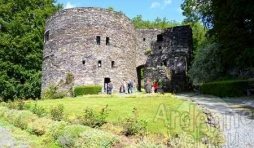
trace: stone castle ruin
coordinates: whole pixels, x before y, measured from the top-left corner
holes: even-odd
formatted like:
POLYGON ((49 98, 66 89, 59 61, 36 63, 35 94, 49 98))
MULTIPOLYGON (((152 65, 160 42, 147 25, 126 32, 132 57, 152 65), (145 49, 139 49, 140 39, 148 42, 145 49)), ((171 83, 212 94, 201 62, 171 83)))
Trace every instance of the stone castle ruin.
MULTIPOLYGON (((114 91, 118 91, 123 81, 134 80, 140 87, 141 81, 141 69, 144 68, 144 75, 145 79, 157 80, 162 79, 164 91, 178 91, 185 90, 187 85, 186 78, 186 74, 191 56, 192 50, 192 31, 190 26, 178 26, 164 30, 152 29, 135 29, 130 19, 122 13, 100 8, 84 7, 86 8, 78 8, 64 9, 59 11, 50 17, 46 22, 44 38, 43 64, 42 71, 42 91, 51 84, 60 84, 58 83, 72 84, 72 87, 83 85, 100 85, 103 87, 111 81, 114 86, 114 91), (67 79, 70 74, 73 79, 68 83, 67 79)), ((64 84, 60 86, 66 87, 64 84)))

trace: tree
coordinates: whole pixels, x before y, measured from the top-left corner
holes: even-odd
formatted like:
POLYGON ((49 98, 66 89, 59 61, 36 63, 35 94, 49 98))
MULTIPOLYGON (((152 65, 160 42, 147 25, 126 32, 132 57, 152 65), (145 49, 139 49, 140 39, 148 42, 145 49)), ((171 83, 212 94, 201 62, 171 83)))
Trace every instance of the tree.
POLYGON ((188 70, 188 75, 190 79, 193 83, 194 84, 216 80, 221 74, 222 70, 223 70, 220 56, 219 51, 219 44, 215 43, 205 43, 203 47, 199 48, 196 56, 189 71, 188 70))
POLYGON ((135 28, 150 29, 154 28, 161 29, 165 29, 171 27, 177 26, 181 24, 175 21, 171 21, 171 22, 166 19, 165 17, 162 19, 158 17, 153 21, 145 20, 143 20, 142 15, 137 15, 136 17, 132 18, 132 22, 133 22, 135 28))
POLYGON ((182 5, 183 13, 187 18, 185 20, 197 22, 201 20, 206 28, 209 29, 208 36, 216 39, 219 44, 221 45, 219 50, 222 57, 222 61, 224 70, 226 72, 230 71, 235 68, 239 69, 243 69, 253 67, 254 59, 254 1, 246 0, 227 0, 223 1, 219 0, 185 0, 182 5))
POLYGON ((55 0, 0 0, 0 69, 0 95, 5 101, 9 99, 24 98, 37 98, 40 96, 41 74, 42 55, 43 45, 44 24, 46 19, 63 6, 61 5, 54 6, 55 0))

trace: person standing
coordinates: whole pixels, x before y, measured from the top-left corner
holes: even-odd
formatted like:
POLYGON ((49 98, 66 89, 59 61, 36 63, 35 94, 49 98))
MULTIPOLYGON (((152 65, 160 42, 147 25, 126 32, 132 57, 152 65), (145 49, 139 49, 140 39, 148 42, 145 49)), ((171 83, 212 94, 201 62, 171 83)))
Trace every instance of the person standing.
POLYGON ((145 87, 147 93, 151 93, 152 89, 152 84, 150 80, 151 79, 147 79, 147 81, 145 87))
POLYGON ((112 94, 113 85, 111 81, 108 83, 108 88, 107 86, 108 89, 107 94, 111 94, 110 95, 112 94))
POLYGON ((157 92, 159 86, 158 85, 158 81, 156 80, 153 85, 154 89, 154 93, 158 93, 157 92))
POLYGON ((128 84, 128 92, 129 94, 133 93, 133 81, 131 79, 128 84))
POLYGON ((128 92, 128 85, 127 81, 124 80, 123 83, 124 89, 124 93, 127 94, 128 92))

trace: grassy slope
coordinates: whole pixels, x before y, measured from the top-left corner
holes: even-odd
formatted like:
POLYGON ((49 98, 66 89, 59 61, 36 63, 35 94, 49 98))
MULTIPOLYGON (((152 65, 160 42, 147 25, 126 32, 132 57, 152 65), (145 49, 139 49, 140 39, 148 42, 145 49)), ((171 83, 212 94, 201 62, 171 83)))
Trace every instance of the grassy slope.
POLYGON ((132 110, 135 106, 138 112, 139 118, 148 121, 148 129, 151 133, 162 134, 167 134, 168 130, 165 126, 165 120, 171 123, 174 127, 170 132, 178 133, 184 131, 193 135, 199 139, 203 132, 198 132, 193 129, 199 125, 204 125, 204 121, 200 117, 204 115, 198 108, 194 107, 192 103, 188 101, 176 98, 169 94, 163 95, 155 95, 143 95, 121 96, 115 95, 111 97, 107 96, 89 96, 73 98, 69 98, 54 100, 49 100, 37 101, 38 105, 42 105, 48 109, 59 104, 63 104, 65 108, 65 113, 67 117, 72 119, 76 116, 82 114, 85 108, 88 107, 93 109, 99 111, 107 105, 110 110, 109 115, 110 116, 106 119, 110 122, 115 122, 119 121, 119 118, 124 119, 132 116, 132 110), (160 117, 159 120, 155 121, 155 116, 160 117), (159 108, 159 113, 157 112, 159 108))

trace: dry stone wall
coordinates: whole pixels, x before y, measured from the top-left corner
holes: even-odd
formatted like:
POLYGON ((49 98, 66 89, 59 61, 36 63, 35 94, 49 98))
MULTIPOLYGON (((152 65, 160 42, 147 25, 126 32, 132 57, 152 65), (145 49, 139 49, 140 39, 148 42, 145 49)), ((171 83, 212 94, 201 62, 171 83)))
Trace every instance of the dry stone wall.
POLYGON ((186 78, 185 75, 189 65, 189 60, 191 55, 192 45, 192 36, 190 26, 182 26, 170 28, 165 30, 149 29, 135 29, 129 18, 121 13, 100 8, 87 7, 83 8, 78 8, 64 9, 59 11, 53 15, 46 21, 46 25, 44 39, 45 40, 44 47, 42 73, 42 91, 51 84, 58 84, 65 81, 67 75, 71 73, 74 77, 73 86, 96 84, 104 87, 109 80, 114 84, 114 91, 118 92, 123 80, 134 80, 137 82, 138 77, 136 68, 142 66, 146 67, 145 77, 152 79, 164 79, 166 91, 172 89, 170 87, 172 80, 181 74, 185 76, 178 80, 182 83, 179 87, 184 87, 186 78))
POLYGON ((100 8, 74 8, 70 9, 65 9, 59 11, 46 21, 45 38, 49 38, 45 41, 44 50, 42 86, 42 90, 51 83, 58 83, 61 79, 65 79, 67 73, 72 73, 74 76, 74 86, 94 84, 104 85, 105 78, 110 78, 116 89, 120 87, 121 82, 125 79, 127 80, 136 78, 136 69, 135 67, 136 59, 137 39, 135 35, 136 33, 131 21, 124 15, 120 13, 100 8), (48 37, 46 36, 48 32, 48 37))

